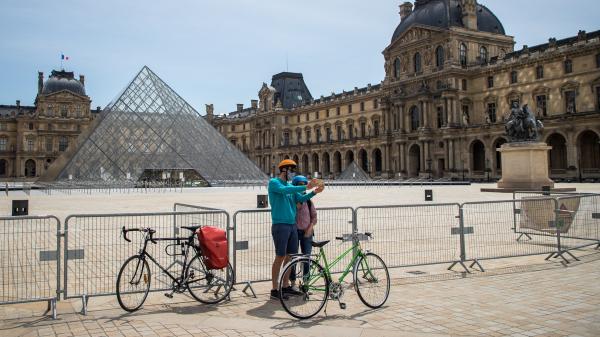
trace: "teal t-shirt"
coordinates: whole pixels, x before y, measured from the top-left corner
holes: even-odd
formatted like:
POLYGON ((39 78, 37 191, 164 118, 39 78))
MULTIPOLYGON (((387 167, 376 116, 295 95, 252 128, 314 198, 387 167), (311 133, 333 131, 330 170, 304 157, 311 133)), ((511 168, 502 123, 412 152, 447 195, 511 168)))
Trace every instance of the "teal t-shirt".
POLYGON ((296 203, 301 203, 312 198, 315 194, 314 192, 303 194, 300 193, 306 191, 306 186, 295 186, 283 181, 279 178, 273 178, 269 181, 268 188, 268 194, 271 207, 272 224, 285 224, 294 225, 296 222, 296 203))

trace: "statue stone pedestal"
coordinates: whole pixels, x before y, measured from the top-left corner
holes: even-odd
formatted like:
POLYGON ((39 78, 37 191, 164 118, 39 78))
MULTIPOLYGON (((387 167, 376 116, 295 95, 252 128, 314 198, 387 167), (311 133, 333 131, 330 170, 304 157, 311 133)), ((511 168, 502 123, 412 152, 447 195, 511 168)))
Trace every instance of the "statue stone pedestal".
POLYGON ((548 151, 553 148, 542 142, 519 142, 517 143, 508 143, 503 145, 497 150, 501 153, 502 171, 502 178, 497 185, 499 189, 526 190, 542 190, 542 186, 547 186, 554 187, 554 182, 549 178, 548 151))

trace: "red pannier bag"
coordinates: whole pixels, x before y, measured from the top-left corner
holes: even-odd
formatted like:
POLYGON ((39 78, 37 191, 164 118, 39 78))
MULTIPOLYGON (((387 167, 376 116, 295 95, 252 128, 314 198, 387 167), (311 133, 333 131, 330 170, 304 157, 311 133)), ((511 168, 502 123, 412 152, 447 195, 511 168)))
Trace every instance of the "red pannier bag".
POLYGON ((206 226, 198 229, 197 233, 205 264, 208 269, 221 269, 227 267, 228 263, 228 244, 225 230, 216 227, 206 226))

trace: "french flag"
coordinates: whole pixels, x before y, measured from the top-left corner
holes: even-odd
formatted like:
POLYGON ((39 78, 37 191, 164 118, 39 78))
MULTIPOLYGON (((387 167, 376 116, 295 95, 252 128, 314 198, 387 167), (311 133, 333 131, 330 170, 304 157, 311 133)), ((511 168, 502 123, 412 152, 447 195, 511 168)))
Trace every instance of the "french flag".
POLYGON ((64 55, 65 54, 61 54, 61 60, 69 60, 69 57, 64 55))

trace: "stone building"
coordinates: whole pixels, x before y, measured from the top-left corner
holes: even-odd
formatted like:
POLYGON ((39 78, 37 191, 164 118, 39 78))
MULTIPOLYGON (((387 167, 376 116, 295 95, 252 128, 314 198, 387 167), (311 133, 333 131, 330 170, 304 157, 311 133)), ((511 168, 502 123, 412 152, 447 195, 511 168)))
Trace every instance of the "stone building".
POLYGON ((426 177, 481 180, 501 177, 501 158, 496 149, 508 140, 504 137, 504 122, 512 104, 527 105, 546 126, 541 140, 552 146, 549 163, 552 178, 557 180, 600 179, 600 31, 588 33, 581 31, 575 36, 558 40, 552 37, 546 43, 514 49, 514 37, 506 35, 503 25, 489 9, 473 0, 417 0, 414 4, 407 2, 400 5, 400 22, 394 31, 389 45, 383 50, 385 77, 380 84, 313 98, 300 73, 282 73, 274 76, 270 85, 264 84, 249 109, 240 104, 235 112, 215 117, 212 105, 207 105, 207 119, 267 173, 274 173, 276 162, 287 157, 297 160, 303 173, 318 172, 325 177, 334 177, 354 160, 373 177, 392 178, 426 177))
POLYGON ((74 72, 58 71, 54 70, 45 82, 43 72, 38 72, 38 88, 34 106, 25 106, 16 101, 16 105, 0 105, 0 179, 6 180, 23 179, 34 180, 41 175, 58 156, 68 148, 97 115, 99 108, 94 111, 90 110, 91 99, 86 95, 84 76, 80 75, 78 80, 74 78, 74 72))

